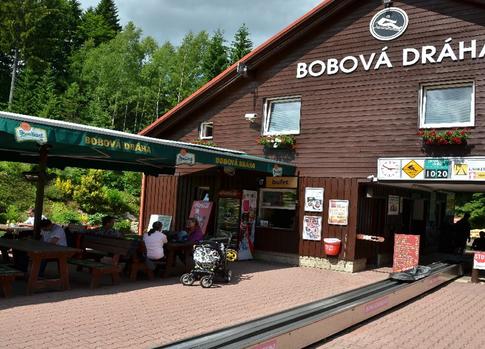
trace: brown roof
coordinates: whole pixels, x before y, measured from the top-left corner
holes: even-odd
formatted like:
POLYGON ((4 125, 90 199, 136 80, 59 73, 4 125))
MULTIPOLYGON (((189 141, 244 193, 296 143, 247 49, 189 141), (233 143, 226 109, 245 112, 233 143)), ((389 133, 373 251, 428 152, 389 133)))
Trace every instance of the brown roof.
POLYGON ((236 70, 239 63, 247 64, 252 60, 263 54, 270 48, 277 46, 281 42, 285 40, 294 33, 299 31, 301 26, 303 26, 312 19, 318 18, 318 16, 322 10, 326 9, 330 5, 338 0, 324 0, 324 1, 307 13, 279 32, 252 51, 204 85, 199 89, 155 121, 140 132, 141 135, 148 135, 158 127, 172 117, 186 108, 201 97, 210 90, 228 80, 232 76, 236 76, 237 74, 236 70))

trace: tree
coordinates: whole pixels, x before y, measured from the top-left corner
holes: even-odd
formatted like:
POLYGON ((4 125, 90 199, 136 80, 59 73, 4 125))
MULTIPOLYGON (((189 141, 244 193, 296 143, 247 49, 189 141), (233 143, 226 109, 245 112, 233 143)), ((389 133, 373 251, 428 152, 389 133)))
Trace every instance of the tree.
POLYGON ((102 16, 110 28, 116 33, 120 32, 122 28, 119 23, 118 12, 117 8, 113 0, 101 0, 96 8, 95 13, 98 15, 102 16))
POLYGON ((55 119, 59 119, 59 98, 56 91, 55 84, 55 78, 52 69, 49 67, 45 72, 41 78, 37 81, 37 85, 35 91, 34 99, 35 107, 33 114, 41 117, 55 119))
POLYGON ((473 228, 481 229, 485 227, 485 193, 476 193, 471 195, 467 194, 462 194, 457 196, 457 201, 456 212, 458 215, 462 215, 466 213, 470 213, 470 222, 473 228))
POLYGON ((108 42, 116 36, 116 33, 110 26, 102 15, 96 14, 94 10, 90 8, 83 14, 81 22, 79 28, 79 35, 82 41, 84 42, 92 40, 96 46, 100 45, 101 43, 108 42))
POLYGON ((238 61, 250 52, 252 51, 253 45, 252 41, 250 39, 250 34, 247 27, 244 23, 238 30, 235 34, 231 49, 230 58, 232 64, 238 61))
POLYGON ((18 79, 18 83, 16 89, 16 97, 10 107, 11 110, 18 113, 34 115, 37 109, 36 100, 36 92, 38 84, 39 77, 35 74, 31 68, 27 67, 27 68, 23 70, 18 79))
POLYGON ((228 50, 224 43, 225 41, 223 32, 219 29, 215 31, 208 44, 207 53, 204 58, 203 68, 206 79, 210 80, 219 74, 227 68, 229 62, 228 55, 228 50))

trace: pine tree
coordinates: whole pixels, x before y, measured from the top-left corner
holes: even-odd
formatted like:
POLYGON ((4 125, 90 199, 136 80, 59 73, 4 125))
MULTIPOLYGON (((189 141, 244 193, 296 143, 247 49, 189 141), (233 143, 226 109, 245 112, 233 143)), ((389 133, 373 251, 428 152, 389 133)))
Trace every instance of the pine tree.
POLYGON ((95 13, 95 12, 91 7, 83 14, 81 23, 79 27, 79 33, 83 43, 84 42, 92 40, 97 47, 100 43, 108 42, 116 36, 116 32, 112 29, 103 16, 95 13))
POLYGON ((207 53, 203 63, 204 74, 207 80, 210 80, 219 74, 227 68, 229 62, 228 55, 228 48, 224 45, 225 41, 223 33, 219 28, 214 33, 209 42, 208 47, 207 53))
POLYGON ((38 81, 36 86, 34 99, 35 109, 33 114, 40 117, 55 119, 59 119, 59 98, 58 98, 55 86, 55 79, 52 68, 48 67, 42 77, 38 81))
POLYGON ((116 33, 120 32, 122 28, 119 23, 118 11, 116 5, 113 0, 101 0, 96 8, 95 13, 103 17, 110 28, 116 33))
POLYGON ((39 77, 33 72, 33 70, 28 67, 22 71, 17 80, 15 98, 10 108, 11 111, 23 114, 33 115, 36 111, 36 91, 38 84, 39 77))
POLYGON ((235 35, 232 44, 231 51, 230 55, 231 63, 234 63, 238 61, 250 52, 251 52, 253 45, 252 41, 250 39, 250 34, 247 27, 244 23, 238 30, 235 35))

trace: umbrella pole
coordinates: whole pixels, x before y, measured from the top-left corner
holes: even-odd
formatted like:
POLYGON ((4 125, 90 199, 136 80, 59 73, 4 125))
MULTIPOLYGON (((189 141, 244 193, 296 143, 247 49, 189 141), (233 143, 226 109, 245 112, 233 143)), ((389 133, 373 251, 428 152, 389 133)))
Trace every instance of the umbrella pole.
POLYGON ((40 155, 39 160, 39 172, 37 181, 36 194, 35 206, 34 227, 34 237, 39 239, 40 233, 40 224, 42 217, 43 212, 44 194, 45 187, 46 181, 46 173, 48 154, 48 145, 42 145, 39 151, 40 155))

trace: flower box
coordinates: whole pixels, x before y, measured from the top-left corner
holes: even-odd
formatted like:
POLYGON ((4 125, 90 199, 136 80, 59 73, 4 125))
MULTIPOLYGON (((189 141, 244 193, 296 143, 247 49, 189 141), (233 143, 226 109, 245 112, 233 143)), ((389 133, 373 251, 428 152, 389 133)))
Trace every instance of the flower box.
POLYGON ((217 144, 211 140, 204 140, 196 139, 191 142, 191 143, 197 145, 207 146, 212 147, 217 147, 217 144))
POLYGON ((420 130, 417 135, 422 138, 423 145, 427 146, 442 145, 466 145, 468 140, 470 136, 470 131, 467 129, 460 129, 444 130, 438 131, 434 129, 429 130, 420 130))
POLYGON ((280 135, 276 136, 263 136, 258 139, 258 144, 262 145, 268 149, 283 149, 292 150, 296 148, 296 140, 294 136, 288 135, 280 135))

